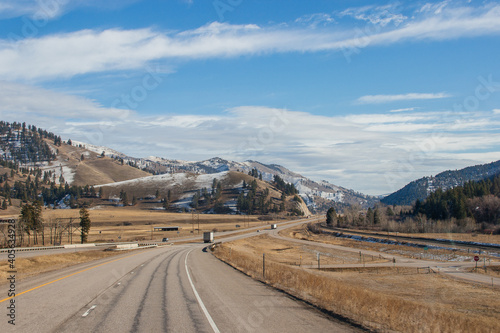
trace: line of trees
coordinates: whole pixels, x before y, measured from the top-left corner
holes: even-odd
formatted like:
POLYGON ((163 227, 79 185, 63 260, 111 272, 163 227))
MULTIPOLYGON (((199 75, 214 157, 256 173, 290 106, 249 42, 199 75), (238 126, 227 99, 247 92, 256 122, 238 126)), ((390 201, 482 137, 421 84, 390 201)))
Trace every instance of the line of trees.
POLYGON ((477 223, 496 224, 500 224, 500 175, 495 177, 477 182, 470 181, 461 186, 456 187, 445 191, 439 189, 429 195, 425 201, 417 200, 413 207, 413 215, 424 214, 428 219, 443 220, 453 218, 457 219, 474 218, 477 223))
POLYGON ((275 175, 273 179, 273 185, 279 190, 287 195, 293 195, 298 194, 298 190, 295 188, 294 184, 285 182, 280 176, 276 175, 275 175))
POLYGON ((0 176, 0 196, 4 197, 2 208, 5 209, 7 205, 12 205, 11 199, 18 199, 25 202, 41 201, 44 205, 54 205, 60 202, 62 199, 67 198, 67 202, 72 208, 76 208, 85 203, 79 203, 79 199, 84 198, 96 198, 99 194, 93 186, 69 186, 62 177, 59 177, 59 186, 56 182, 56 174, 51 171, 42 172, 40 168, 24 169, 26 180, 15 180, 13 185, 11 185, 13 180, 14 174, 13 169, 9 178, 8 172, 0 176))

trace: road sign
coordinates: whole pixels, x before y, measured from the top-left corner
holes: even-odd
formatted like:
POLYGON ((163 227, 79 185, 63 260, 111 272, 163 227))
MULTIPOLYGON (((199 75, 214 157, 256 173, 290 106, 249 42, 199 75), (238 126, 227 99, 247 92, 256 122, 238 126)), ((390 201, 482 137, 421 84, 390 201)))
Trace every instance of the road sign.
POLYGON ((475 262, 479 261, 480 257, 479 259, 479 256, 474 256, 474 261, 477 261, 475 262))

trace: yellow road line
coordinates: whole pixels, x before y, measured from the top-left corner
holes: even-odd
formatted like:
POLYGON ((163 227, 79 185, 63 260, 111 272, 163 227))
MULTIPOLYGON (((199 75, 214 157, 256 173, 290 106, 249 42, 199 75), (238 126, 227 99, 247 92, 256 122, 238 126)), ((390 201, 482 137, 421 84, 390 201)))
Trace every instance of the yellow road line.
POLYGON ((29 292, 40 288, 51 284, 67 278, 84 272, 104 265, 124 259, 140 254, 141 253, 138 253, 110 261, 91 267, 85 269, 71 274, 57 279, 49 282, 30 289, 16 294, 17 295, 13 296, 0 300, 0 303, 29 292))

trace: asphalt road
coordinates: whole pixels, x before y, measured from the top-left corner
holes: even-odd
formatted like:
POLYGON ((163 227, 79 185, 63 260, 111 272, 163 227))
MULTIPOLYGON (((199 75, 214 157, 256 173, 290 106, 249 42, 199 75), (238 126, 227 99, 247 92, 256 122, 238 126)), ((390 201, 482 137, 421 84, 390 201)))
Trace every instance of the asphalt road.
MULTIPOLYGON (((118 242, 117 244, 107 243, 106 245, 98 244, 94 247, 63 248, 50 249, 44 250, 22 251, 16 251, 16 258, 27 258, 48 255, 78 252, 97 250, 101 250, 105 248, 111 248, 113 245, 122 244, 118 242)), ((215 233, 216 241, 224 239, 225 240, 234 235, 246 234, 249 232, 255 232, 258 230, 271 229, 267 221, 265 224, 248 228, 244 228, 232 231, 218 232, 215 233)), ((203 237, 201 232, 200 235, 176 238, 171 238, 167 244, 173 244, 191 242, 201 242, 203 237)), ((289 221, 278 223, 278 225, 285 225, 290 226, 318 220, 313 218, 314 219, 303 219, 291 222, 289 221)), ((145 240, 138 243, 152 244, 155 243, 161 246, 166 244, 158 240, 145 240)), ((0 260, 8 260, 8 252, 2 252, 0 255, 0 260)), ((242 236, 247 237, 249 236, 242 236)))
POLYGON ((254 280, 235 270, 203 251, 204 244, 191 244, 136 251, 90 263, 82 264, 26 280, 16 281, 15 314, 15 326, 8 324, 9 301, 6 297, 10 285, 2 285, 0 289, 1 314, 0 332, 306 332, 358 332, 356 328, 336 321, 307 305, 254 280))

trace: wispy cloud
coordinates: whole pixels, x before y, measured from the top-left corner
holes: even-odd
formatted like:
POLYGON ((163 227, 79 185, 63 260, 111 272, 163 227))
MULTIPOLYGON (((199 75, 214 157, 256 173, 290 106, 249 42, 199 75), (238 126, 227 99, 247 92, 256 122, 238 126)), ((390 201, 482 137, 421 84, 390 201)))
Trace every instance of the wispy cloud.
POLYGON ((77 96, 68 96, 39 89, 3 83, 0 87, 0 112, 3 120, 12 121, 26 119, 40 127, 49 129, 65 137, 98 145, 105 145, 133 156, 143 157, 155 155, 167 158, 199 160, 216 156, 237 160, 255 159, 267 163, 279 163, 314 179, 327 179, 336 184, 372 194, 388 193, 419 177, 452 168, 491 161, 492 157, 500 160, 500 114, 489 112, 416 112, 369 114, 346 116, 320 116, 306 112, 260 106, 242 106, 229 109, 224 113, 216 115, 174 114, 158 116, 144 116, 124 110, 105 108, 90 100, 77 96), (397 181, 389 184, 383 175, 394 177, 395 168, 411 161, 412 171, 397 175, 397 181), (478 150, 486 153, 467 160, 463 158, 478 150), (401 157, 402 162, 395 161, 395 156, 401 157))
POLYGON ((305 15, 295 20, 295 23, 303 24, 309 26, 313 28, 315 28, 319 26, 326 26, 335 22, 334 18, 329 14, 325 13, 317 13, 313 14, 305 15))
MULTIPOLYGON (((356 103, 363 104, 375 104, 395 102, 399 101, 420 100, 439 99, 451 97, 453 96, 447 93, 442 92, 440 93, 413 93, 390 95, 366 95, 361 97, 356 100, 356 103)), ((404 111, 408 111, 404 109, 392 112, 404 111)))
POLYGON ((96 0, 3 0, 0 4, 0 19, 24 16, 26 16, 36 20, 49 20, 57 18, 77 8, 84 7, 91 7, 107 9, 113 9, 126 6, 140 0, 110 0, 106 1, 96 0))
POLYGON ((413 111, 418 108, 414 107, 410 107, 408 108, 403 108, 390 110, 391 113, 406 112, 413 111))
MULTIPOLYGON (((64 119, 76 118, 85 119, 121 119, 130 115, 132 111, 114 108, 105 107, 94 101, 80 96, 66 94, 22 84, 0 81, 0 115, 4 116, 8 114, 16 113, 20 115, 35 115, 41 117, 54 117, 64 119)), ((29 120, 29 116, 24 118, 29 120)))
POLYGON ((383 27, 391 23, 397 26, 404 22, 408 18, 400 12, 400 7, 397 3, 394 3, 381 6, 368 6, 353 8, 349 8, 337 14, 341 17, 347 16, 352 17, 359 20, 382 26, 383 27))
POLYGON ((198 59, 220 57, 235 57, 243 55, 257 55, 293 52, 306 52, 339 51, 354 47, 359 48, 403 42, 409 40, 443 40, 464 37, 500 34, 500 5, 488 5, 483 7, 473 8, 466 7, 454 8, 445 7, 437 14, 422 14, 398 26, 388 25, 373 33, 364 35, 361 44, 358 30, 323 27, 316 29, 300 26, 293 27, 280 25, 263 27, 254 24, 238 25, 214 22, 196 29, 178 32, 161 32, 149 28, 133 30, 110 29, 104 30, 87 30, 20 40, 0 40, 0 76, 7 80, 42 80, 58 78, 66 78, 81 74, 142 68, 149 62, 171 59, 198 59))

